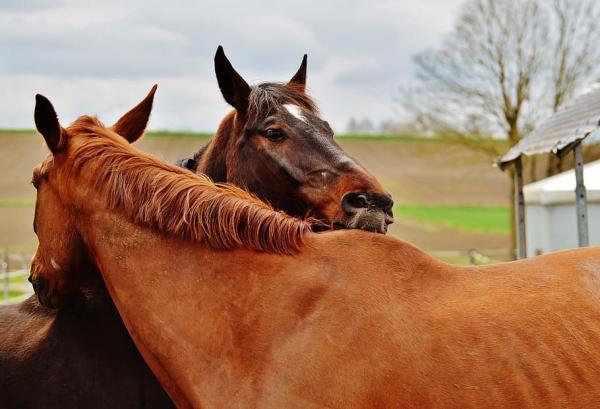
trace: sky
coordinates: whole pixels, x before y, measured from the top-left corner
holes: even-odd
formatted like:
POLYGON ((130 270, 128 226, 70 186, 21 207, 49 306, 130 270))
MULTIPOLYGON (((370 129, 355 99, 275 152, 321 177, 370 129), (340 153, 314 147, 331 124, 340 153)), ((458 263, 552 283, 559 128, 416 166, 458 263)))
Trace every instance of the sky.
POLYGON ((172 0, 168 1, 141 0, 123 1, 0 0, 0 128, 33 128, 34 94, 41 93, 53 102, 62 124, 66 125, 82 114, 95 114, 108 125, 144 97, 154 83, 159 83, 149 129, 213 131, 229 109, 219 91, 214 72, 213 59, 217 46, 221 44, 237 71, 251 84, 264 81, 288 81, 296 71, 304 53, 308 54, 307 84, 310 95, 317 101, 323 116, 337 132, 344 132, 349 119, 367 117, 375 122, 406 119, 395 100, 399 86, 410 85, 414 78, 413 55, 426 49, 439 47, 445 35, 450 32, 463 0, 347 0, 259 1, 221 0, 217 2, 172 0))

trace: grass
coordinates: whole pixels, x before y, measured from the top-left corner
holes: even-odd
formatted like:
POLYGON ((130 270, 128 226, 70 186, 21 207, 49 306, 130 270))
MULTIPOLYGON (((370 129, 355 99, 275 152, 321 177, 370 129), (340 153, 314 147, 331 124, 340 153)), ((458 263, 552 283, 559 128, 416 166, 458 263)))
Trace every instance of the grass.
MULTIPOLYGON (((9 279, 8 281, 10 285, 21 284, 28 284, 28 274, 12 275, 11 276, 9 272, 9 279)), ((4 283, 5 282, 5 278, 4 274, 1 274, 2 278, 0 278, 0 283, 4 283)))
MULTIPOLYGON (((27 281, 28 277, 28 274, 24 274, 12 275, 11 276, 9 272, 8 285, 8 299, 15 297, 20 297, 24 295, 28 291, 23 291, 24 289, 31 288, 29 282, 27 281)), ((4 286, 6 282, 5 274, 0 274, 0 300, 6 300, 4 290, 4 286)))
MULTIPOLYGON (((335 136, 336 139, 347 140, 359 140, 380 141, 399 142, 424 141, 439 141, 440 139, 436 137, 428 137, 420 135, 403 135, 381 134, 340 134, 335 136)), ((146 134, 147 137, 156 138, 192 138, 207 139, 212 137, 215 133, 205 132, 181 131, 157 130, 155 131, 148 131, 146 134)))
POLYGON ((7 129, 0 129, 0 135, 21 135, 21 134, 25 135, 34 134, 38 132, 33 129, 11 129, 5 128, 7 129))
MULTIPOLYGON (((335 138, 339 140, 344 140, 395 142, 431 142, 452 143, 453 141, 449 138, 437 135, 409 134, 358 134, 336 134, 335 138)), ((209 139, 214 135, 214 132, 208 132, 160 130, 153 130, 146 132, 145 136, 151 138, 186 138, 209 139)), ((472 144, 491 144, 496 145, 503 149, 508 148, 506 140, 487 137, 473 137, 472 144)), ((0 136, 7 135, 29 135, 38 132, 33 129, 0 129, 0 136)))
POLYGON ((35 205, 35 200, 31 199, 0 199, 0 207, 31 207, 35 205))
POLYGON ((411 134, 344 134, 336 134, 334 139, 345 140, 356 140, 375 141, 394 142, 435 141, 440 141, 440 139, 436 137, 430 137, 417 134, 411 134))
POLYGON ((419 221, 431 223, 455 229, 462 230, 485 233, 491 233, 508 234, 510 226, 510 211, 508 207, 494 206, 443 206, 421 205, 396 205, 394 209, 395 214, 419 221))
MULTIPOLYGON (((9 289, 8 294, 8 298, 11 298, 20 296, 24 294, 24 291, 12 290, 9 289)), ((5 299, 4 297, 4 293, 2 290, 0 293, 0 299, 5 299)))
POLYGON ((207 139, 212 137, 214 133, 204 132, 180 131, 156 130, 158 131, 150 131, 146 132, 145 137, 159 138, 196 138, 207 139))

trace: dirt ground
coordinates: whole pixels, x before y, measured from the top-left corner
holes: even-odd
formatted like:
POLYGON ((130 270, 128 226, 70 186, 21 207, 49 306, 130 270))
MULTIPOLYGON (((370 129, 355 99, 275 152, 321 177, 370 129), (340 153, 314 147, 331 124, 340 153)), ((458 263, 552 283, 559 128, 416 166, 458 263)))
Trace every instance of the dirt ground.
MULTIPOLYGON (((346 140, 342 139, 340 145, 374 174, 392 194, 396 203, 404 204, 455 205, 507 205, 509 198, 509 178, 492 165, 489 158, 461 147, 442 142, 429 140, 417 141, 346 140)), ((0 202, 7 199, 27 201, 16 206, 0 205, 0 248, 6 247, 20 251, 33 251, 37 242, 32 230, 34 188, 29 184, 33 167, 45 157, 47 151, 40 136, 32 134, 4 135, 0 136, 0 154, 3 159, 0 163, 0 202)), ((429 251, 466 251, 471 248, 508 251, 508 237, 504 235, 459 231, 430 224, 397 219, 389 233, 429 251)), ((202 138, 184 137, 171 138, 157 137, 147 137, 136 145, 141 149, 153 153, 168 161, 172 161, 190 155, 206 141, 202 138)))

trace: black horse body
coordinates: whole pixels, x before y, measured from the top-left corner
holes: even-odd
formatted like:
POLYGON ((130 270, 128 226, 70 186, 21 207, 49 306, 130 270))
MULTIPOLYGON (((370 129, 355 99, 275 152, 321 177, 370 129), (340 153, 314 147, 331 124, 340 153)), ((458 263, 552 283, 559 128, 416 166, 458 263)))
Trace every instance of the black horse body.
POLYGON ((0 409, 29 408, 61 409, 72 408, 98 409, 131 408, 173 408, 174 406, 138 352, 112 302, 108 296, 103 297, 102 302, 87 302, 57 310, 44 307, 34 295, 20 304, 0 307, 0 409))

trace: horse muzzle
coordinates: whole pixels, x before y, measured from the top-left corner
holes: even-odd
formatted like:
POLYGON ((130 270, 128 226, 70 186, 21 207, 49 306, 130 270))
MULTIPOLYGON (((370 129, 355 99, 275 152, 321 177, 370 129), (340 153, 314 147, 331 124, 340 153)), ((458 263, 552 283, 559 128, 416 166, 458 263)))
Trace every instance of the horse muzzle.
POLYGON ((392 209, 393 205, 393 200, 389 194, 383 194, 368 192, 351 192, 344 195, 342 199, 342 208, 344 212, 343 219, 335 222, 334 227, 338 228, 359 229, 384 234, 387 232, 388 226, 394 222, 392 209))

